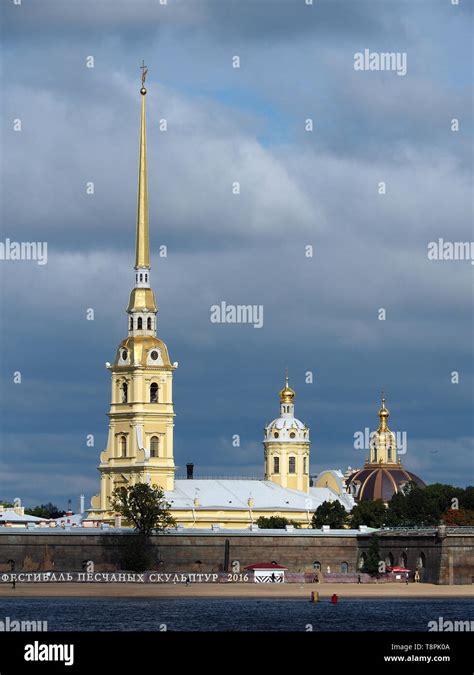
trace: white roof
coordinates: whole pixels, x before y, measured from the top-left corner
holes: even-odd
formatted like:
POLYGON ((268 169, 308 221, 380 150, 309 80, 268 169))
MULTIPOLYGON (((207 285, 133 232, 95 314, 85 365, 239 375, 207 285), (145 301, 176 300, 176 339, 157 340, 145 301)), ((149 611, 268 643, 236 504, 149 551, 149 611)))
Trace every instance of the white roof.
POLYGON ((23 515, 19 515, 17 512, 13 510, 5 510, 0 513, 0 522, 14 522, 23 523, 32 522, 47 521, 48 519, 27 514, 23 515))
POLYGON ((232 510, 249 508, 248 499, 253 498, 252 510, 269 510, 314 511, 323 501, 339 501, 349 510, 352 506, 351 498, 347 499, 345 495, 341 498, 328 488, 310 488, 308 493, 301 491, 284 488, 271 481, 254 480, 211 479, 207 480, 192 479, 188 480, 175 480, 175 490, 165 492, 165 496, 173 509, 188 509, 194 507, 194 499, 198 499, 198 508, 213 508, 232 510))
POLYGON ((266 429, 294 429, 298 429, 302 430, 307 429, 303 422, 293 417, 280 417, 273 420, 267 425, 266 429))

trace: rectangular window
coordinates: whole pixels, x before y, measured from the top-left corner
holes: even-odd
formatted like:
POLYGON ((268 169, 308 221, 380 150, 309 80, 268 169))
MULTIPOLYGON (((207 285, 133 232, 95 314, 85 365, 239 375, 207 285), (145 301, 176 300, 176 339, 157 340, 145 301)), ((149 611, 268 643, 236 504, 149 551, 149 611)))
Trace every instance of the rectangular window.
POLYGON ((274 463, 273 469, 273 473, 278 474, 279 474, 279 457, 274 457, 273 463, 274 463))
POLYGON ((296 458, 294 457, 290 457, 289 460, 289 468, 288 470, 290 474, 292 474, 296 473, 296 458))

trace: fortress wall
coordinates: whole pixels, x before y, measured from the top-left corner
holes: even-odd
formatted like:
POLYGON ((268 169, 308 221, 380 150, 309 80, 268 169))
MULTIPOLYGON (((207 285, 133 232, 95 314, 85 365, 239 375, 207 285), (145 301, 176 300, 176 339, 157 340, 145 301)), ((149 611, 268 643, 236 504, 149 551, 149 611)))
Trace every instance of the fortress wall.
MULTIPOLYGON (((238 534, 214 533, 178 533, 151 536, 151 554, 155 563, 154 568, 160 571, 205 572, 230 571, 232 562, 239 561, 241 569, 250 564, 275 561, 287 567, 290 572, 314 572, 315 561, 321 564, 322 582, 329 566, 331 574, 339 573, 343 562, 347 563, 349 574, 356 574, 359 556, 368 550, 370 536, 365 534, 353 535, 323 535, 311 536, 295 533, 278 535, 258 533, 238 534)), ((10 571, 9 559, 15 561, 15 571, 82 571, 84 561, 92 560, 96 571, 112 571, 120 569, 124 551, 134 541, 132 533, 85 533, 77 531, 50 533, 27 532, 0 532, 0 571, 10 571)), ((381 534, 380 539, 380 551, 382 560, 391 553, 396 566, 399 562, 401 552, 406 553, 408 569, 414 570, 419 556, 424 553, 425 567, 422 573, 422 580, 431 583, 454 583, 471 584, 474 576, 473 536, 461 536, 451 535, 441 538, 436 535, 415 535, 381 534)))

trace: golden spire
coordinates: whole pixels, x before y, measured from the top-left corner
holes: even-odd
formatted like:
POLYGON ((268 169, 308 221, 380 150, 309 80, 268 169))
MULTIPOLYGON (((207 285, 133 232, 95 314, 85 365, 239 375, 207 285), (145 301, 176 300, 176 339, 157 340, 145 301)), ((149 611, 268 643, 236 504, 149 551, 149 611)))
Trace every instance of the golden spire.
POLYGON ((146 130, 145 97, 147 91, 145 87, 145 81, 148 70, 143 61, 142 64, 142 86, 140 90, 141 98, 141 124, 140 141, 139 164, 138 195, 137 223, 136 234, 136 251, 135 268, 150 268, 149 255, 149 239, 148 206, 147 171, 146 146, 146 130))
POLYGON ((378 415, 380 420, 379 431, 385 431, 389 430, 388 427, 387 421, 390 414, 389 410, 385 407, 385 400, 384 393, 382 390, 382 404, 379 410, 378 415))
POLYGON ((294 390, 289 386, 288 370, 286 367, 285 372, 285 387, 280 390, 280 403, 292 403, 295 396, 294 390))

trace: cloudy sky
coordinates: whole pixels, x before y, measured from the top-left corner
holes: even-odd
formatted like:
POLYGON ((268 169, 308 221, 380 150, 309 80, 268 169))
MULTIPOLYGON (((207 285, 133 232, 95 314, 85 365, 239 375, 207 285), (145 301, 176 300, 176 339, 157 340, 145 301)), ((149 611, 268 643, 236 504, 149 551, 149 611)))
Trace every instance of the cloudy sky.
POLYGON ((473 331, 471 260, 428 260, 427 247, 430 241, 467 242, 472 241, 472 109, 471 12, 468 1, 453 6, 449 0, 313 0, 166 0, 23 0, 2 2, 1 241, 48 242, 48 263, 0 260, 2 298, 0 499, 20 497, 29 505, 50 500, 63 507, 99 491, 98 454, 105 448, 111 377, 104 367, 127 332, 126 309, 133 276, 140 72, 142 58, 149 67, 147 85, 150 228, 153 283, 159 307, 159 334, 180 366, 175 375, 175 460, 182 475, 187 461, 195 462, 197 476, 261 476, 263 471, 262 428, 278 414, 278 395, 286 365, 296 392, 296 414, 312 428, 311 472, 364 464, 365 452, 354 448, 354 433, 376 427, 381 389, 386 391, 392 429, 408 434, 404 464, 428 482, 447 482, 463 486, 473 481, 473 331), (211 323, 210 306, 218 303, 263 305, 264 326, 211 323), (407 75, 391 70, 354 70, 354 54, 363 51, 406 53, 407 75), (164 244, 168 258, 157 257, 164 244), (240 448, 231 442, 239 434, 240 448))

